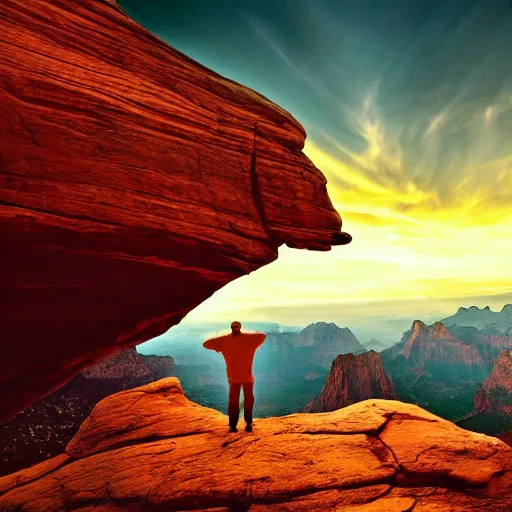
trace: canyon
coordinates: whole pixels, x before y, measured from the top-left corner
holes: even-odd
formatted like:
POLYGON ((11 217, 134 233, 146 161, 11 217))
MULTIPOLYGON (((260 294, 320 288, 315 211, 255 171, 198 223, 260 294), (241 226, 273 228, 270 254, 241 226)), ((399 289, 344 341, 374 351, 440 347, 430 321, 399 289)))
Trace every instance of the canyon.
POLYGON ((447 328, 441 321, 429 326, 417 320, 396 345, 381 352, 384 366, 394 381, 399 400, 417 404, 438 415, 455 422, 461 427, 491 435, 502 435, 512 429, 512 419, 504 410, 505 405, 497 406, 495 398, 507 402, 507 374, 510 363, 506 349, 512 347, 512 319, 507 316, 510 309, 506 305, 500 313, 493 312, 488 308, 460 308, 457 314, 450 317, 451 326, 447 328), (474 326, 483 318, 479 324, 481 329, 474 326), (489 318, 496 323, 489 325, 489 318), (495 325, 500 325, 500 333, 495 325))
MULTIPOLYGON (((341 354, 366 352, 365 348, 347 327, 340 328, 333 323, 316 322, 301 329, 279 332, 280 326, 269 326, 265 343, 256 352, 253 368, 255 379, 255 393, 259 397, 255 404, 254 413, 260 417, 284 415, 302 410, 309 401, 320 392, 334 359, 341 354)), ((176 345, 169 343, 159 343, 154 345, 159 354, 167 353, 175 357, 176 367, 174 374, 179 378, 189 398, 203 405, 214 408, 222 412, 227 412, 226 406, 227 386, 224 361, 221 355, 203 349, 202 344, 205 335, 200 332, 191 332, 190 336, 176 345)))
MULTIPOLYGON (((4 0, 0 8, 2 132, 0 139, 0 241, 3 251, 0 306, 3 313, 0 370, 0 421, 15 421, 21 410, 48 416, 41 432, 48 433, 64 402, 71 412, 71 423, 56 431, 56 447, 47 460, 0 478, 0 510, 152 511, 157 510, 275 511, 323 510, 336 507, 355 512, 386 510, 506 511, 512 497, 512 450, 498 439, 467 431, 417 406, 393 400, 369 399, 331 412, 301 413, 256 419, 254 433, 227 434, 227 418, 222 412, 197 404, 184 393, 174 360, 138 355, 134 346, 165 332, 224 285, 276 260, 280 245, 323 252, 351 241, 328 195, 325 177, 303 153, 305 129, 286 111, 254 91, 221 76, 175 50, 134 21, 112 0, 4 0), (119 355, 116 365, 106 358, 119 355)), ((489 373, 489 358, 441 325, 429 328, 416 322, 402 344, 383 355, 381 366, 374 353, 342 357, 331 367, 367 368, 361 373, 392 399, 391 374, 399 397, 412 386, 430 384, 445 356, 464 386, 489 373), (395 370, 403 370, 403 380, 395 380, 395 370)), ((310 366, 299 368, 303 383, 322 385, 336 351, 364 351, 349 329, 321 323, 267 344, 274 360, 276 376, 301 353, 310 366), (328 340, 322 347, 314 341, 319 332, 328 340)), ((501 345, 509 334, 501 321, 489 327, 487 346, 501 345)), ((365 397, 344 386, 350 400, 365 397)), ((267 367, 268 385, 280 387, 267 367)), ((11 445, 15 450, 24 445, 14 438, 11 445)))

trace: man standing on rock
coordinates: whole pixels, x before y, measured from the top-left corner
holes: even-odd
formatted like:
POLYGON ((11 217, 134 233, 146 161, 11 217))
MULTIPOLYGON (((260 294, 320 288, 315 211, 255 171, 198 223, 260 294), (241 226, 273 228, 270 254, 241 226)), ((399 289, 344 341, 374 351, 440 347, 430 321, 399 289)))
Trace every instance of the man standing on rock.
POLYGON ((203 343, 204 347, 221 353, 225 359, 227 376, 229 385, 228 414, 229 418, 229 432, 237 432, 237 424, 239 419, 240 407, 239 403, 240 397, 240 391, 243 386, 244 393, 244 417, 246 424, 245 431, 252 432, 252 414, 254 402, 253 388, 254 384, 254 378, 252 372, 252 367, 255 351, 265 342, 266 334, 260 332, 250 333, 241 333, 241 322, 235 321, 231 325, 232 334, 209 339, 203 343))

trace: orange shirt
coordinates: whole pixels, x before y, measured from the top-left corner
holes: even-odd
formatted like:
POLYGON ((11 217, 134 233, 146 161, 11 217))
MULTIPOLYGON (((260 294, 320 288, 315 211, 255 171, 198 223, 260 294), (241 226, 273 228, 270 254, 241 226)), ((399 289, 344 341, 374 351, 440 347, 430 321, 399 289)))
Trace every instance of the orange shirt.
POLYGON ((255 353, 258 347, 262 345, 267 335, 261 332, 249 333, 242 333, 236 337, 231 334, 209 339, 203 343, 203 347, 222 353, 226 363, 227 378, 229 383, 237 383, 254 382, 254 378, 252 374, 252 366, 255 353))

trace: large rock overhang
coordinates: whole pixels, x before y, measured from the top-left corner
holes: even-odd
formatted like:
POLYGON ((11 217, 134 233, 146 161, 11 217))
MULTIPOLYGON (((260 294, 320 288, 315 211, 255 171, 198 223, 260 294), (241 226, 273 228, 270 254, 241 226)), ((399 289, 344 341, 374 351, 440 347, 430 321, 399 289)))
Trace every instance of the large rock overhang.
POLYGON ((2 347, 0 362, 0 420, 7 420, 27 405, 58 388, 87 365, 104 358, 123 346, 132 346, 163 333, 222 286, 277 259, 279 245, 322 251, 350 242, 350 235, 341 232, 341 220, 327 194, 325 177, 302 152, 306 131, 291 115, 261 95, 198 64, 148 32, 108 0, 4 0, 1 9, 1 84, 2 112, 0 146, 0 212, 2 347))

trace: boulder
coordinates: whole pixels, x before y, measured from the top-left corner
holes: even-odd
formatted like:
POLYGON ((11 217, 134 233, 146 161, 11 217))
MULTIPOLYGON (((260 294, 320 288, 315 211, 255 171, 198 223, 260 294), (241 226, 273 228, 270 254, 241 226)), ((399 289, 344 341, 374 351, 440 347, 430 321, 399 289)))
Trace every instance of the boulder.
POLYGON ((228 433, 227 416, 189 401, 174 376, 141 387, 111 395, 96 405, 60 458, 0 479, 0 508, 5 511, 24 510, 36 511, 50 510, 111 511, 202 510, 297 511, 338 509, 355 512, 415 510, 426 511, 508 510, 512 493, 512 449, 498 439, 464 430, 415 406, 392 400, 367 400, 333 412, 309 414, 301 413, 276 418, 256 419, 253 432, 228 433))

